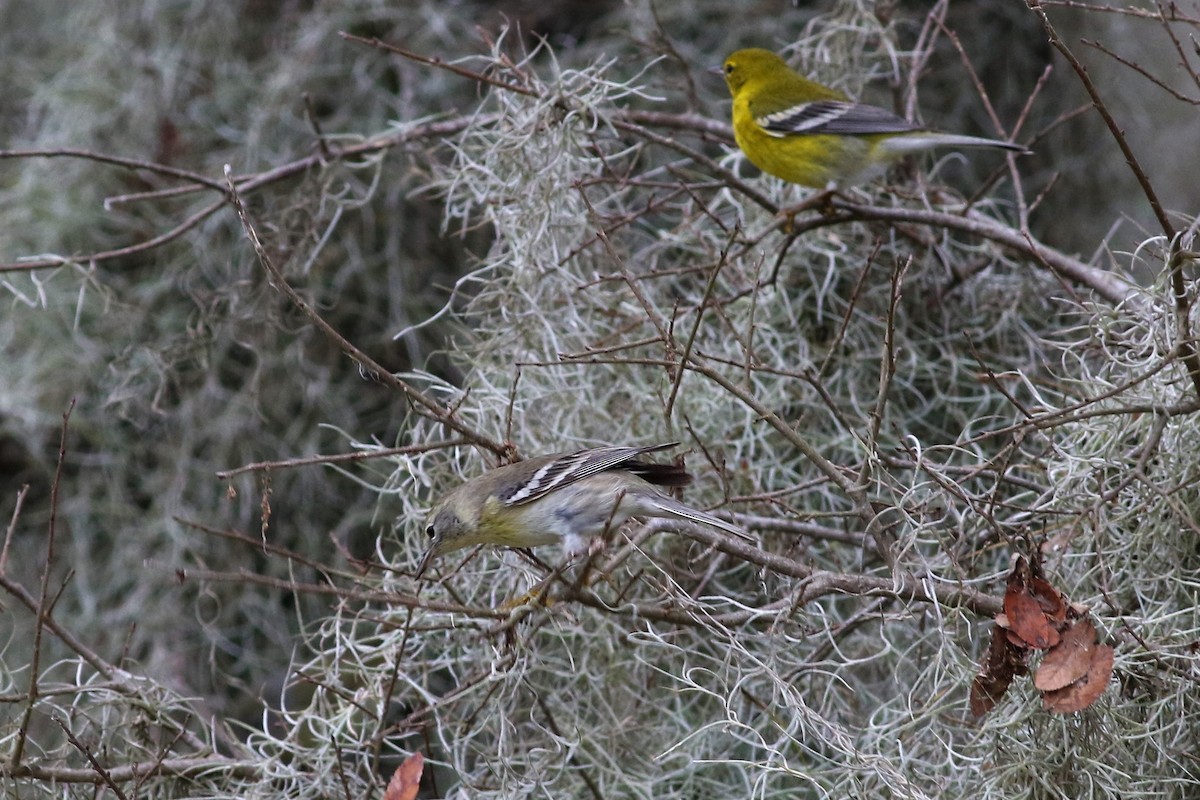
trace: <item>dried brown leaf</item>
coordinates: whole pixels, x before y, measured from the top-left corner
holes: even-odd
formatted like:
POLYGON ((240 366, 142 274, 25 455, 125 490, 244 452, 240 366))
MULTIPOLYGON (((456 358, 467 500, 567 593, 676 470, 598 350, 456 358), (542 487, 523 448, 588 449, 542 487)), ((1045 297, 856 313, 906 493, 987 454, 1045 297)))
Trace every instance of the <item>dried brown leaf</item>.
POLYGON ((1061 623, 1065 621, 1067 608, 1061 593, 1045 580, 1040 578, 1032 578, 1028 586, 1028 590, 1038 603, 1040 608, 1051 621, 1061 623))
POLYGON ((970 710, 974 716, 982 716, 995 707, 1006 692, 1015 675, 1025 671, 1024 663, 1025 651, 1009 642, 1007 636, 1010 632, 997 628, 993 632, 985 662, 972 684, 969 699, 970 710))
POLYGON ((1035 674, 1034 679, 1034 686, 1043 692, 1059 690, 1074 683, 1088 674, 1091 666, 1097 641, 1094 625, 1087 619, 1081 619, 1063 630, 1060 643, 1049 650, 1035 674))
POLYGON ((1058 632, 1051 624, 1036 598, 1028 593, 1027 587, 1020 585, 1010 585, 1004 597, 1004 611, 1010 622, 1012 631, 1029 646, 1039 649, 1047 649, 1057 644, 1060 638, 1058 632))
POLYGON ((1074 683, 1057 691, 1043 693, 1044 706, 1053 712, 1064 714, 1077 712, 1087 708, 1101 696, 1108 684, 1111 677, 1114 659, 1114 649, 1107 645, 1097 645, 1092 652, 1092 659, 1086 676, 1074 683))
POLYGON ((416 800, 423 771, 423 754, 418 751, 411 754, 394 772, 385 791, 383 800, 416 800))

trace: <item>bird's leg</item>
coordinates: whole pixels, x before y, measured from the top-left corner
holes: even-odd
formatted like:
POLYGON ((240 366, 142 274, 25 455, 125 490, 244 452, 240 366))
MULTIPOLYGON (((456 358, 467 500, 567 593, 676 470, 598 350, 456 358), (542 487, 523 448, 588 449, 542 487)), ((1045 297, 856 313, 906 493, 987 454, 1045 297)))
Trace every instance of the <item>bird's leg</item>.
POLYGON ((567 552, 560 563, 550 570, 548 574, 523 594, 504 603, 504 609, 511 609, 529 603, 536 603, 548 608, 558 598, 550 593, 551 587, 558 581, 567 587, 567 596, 574 596, 583 588, 589 585, 597 556, 605 550, 607 545, 607 536, 594 538, 588 545, 583 563, 577 561, 578 552, 567 552))
POLYGON ((556 581, 561 579, 563 573, 571 563, 570 557, 555 567, 551 567, 545 562, 538 558, 529 549, 519 548, 520 552, 537 566, 544 570, 546 574, 529 589, 517 597, 504 601, 501 608, 505 610, 510 610, 526 604, 536 602, 544 606, 550 606, 553 601, 549 594, 549 588, 556 581))
POLYGON ((624 496, 623 489, 617 496, 601 534, 592 539, 588 544, 586 552, 586 558, 582 566, 578 577, 571 587, 571 592, 575 593, 589 584, 588 580, 596 562, 597 557, 606 549, 613 533, 619 525, 615 524, 617 511, 624 496))
POLYGON ((833 197, 839 193, 836 185, 831 184, 824 189, 811 195, 796 205, 785 208, 777 212, 776 216, 785 218, 784 232, 789 233, 793 230, 795 217, 808 210, 818 209, 822 215, 829 216, 833 214, 834 210, 832 203, 833 197))

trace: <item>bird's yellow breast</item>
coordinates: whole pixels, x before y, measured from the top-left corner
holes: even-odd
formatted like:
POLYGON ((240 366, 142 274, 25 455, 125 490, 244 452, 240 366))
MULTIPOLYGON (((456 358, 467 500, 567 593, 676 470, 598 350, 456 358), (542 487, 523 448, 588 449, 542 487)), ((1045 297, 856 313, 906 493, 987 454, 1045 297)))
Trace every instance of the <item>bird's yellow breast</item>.
POLYGON ((773 134, 763 129, 759 124, 750 103, 743 95, 735 99, 733 106, 733 126, 737 144, 753 164, 763 171, 787 181, 814 188, 823 188, 855 175, 871 163, 870 155, 877 137, 809 134, 773 134))

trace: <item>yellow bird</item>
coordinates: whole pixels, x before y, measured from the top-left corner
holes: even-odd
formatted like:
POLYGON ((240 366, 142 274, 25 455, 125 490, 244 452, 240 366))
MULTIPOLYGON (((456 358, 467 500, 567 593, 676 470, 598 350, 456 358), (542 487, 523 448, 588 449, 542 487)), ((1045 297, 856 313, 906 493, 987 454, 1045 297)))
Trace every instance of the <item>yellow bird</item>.
POLYGON ((883 174, 892 163, 906 155, 940 147, 992 147, 1020 153, 1031 152, 1021 145, 1005 141, 931 131, 918 126, 882 108, 855 102, 843 93, 809 80, 794 71, 775 52, 754 48, 735 51, 725 61, 721 69, 733 99, 732 120, 736 142, 752 163, 763 171, 787 181, 815 188, 839 188, 865 182, 883 174))

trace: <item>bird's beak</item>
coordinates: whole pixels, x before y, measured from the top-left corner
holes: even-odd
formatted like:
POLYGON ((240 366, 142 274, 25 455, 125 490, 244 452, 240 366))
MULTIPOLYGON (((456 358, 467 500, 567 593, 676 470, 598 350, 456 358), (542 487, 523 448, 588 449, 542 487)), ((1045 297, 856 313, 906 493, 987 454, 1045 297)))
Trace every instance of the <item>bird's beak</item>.
POLYGON ((723 67, 724 66, 718 65, 710 67, 706 70, 710 74, 718 76, 723 76, 724 72, 723 67))
POLYGON ((438 551, 439 539, 435 538, 425 552, 420 562, 414 575, 414 579, 418 580, 421 578, 436 556, 438 551))

